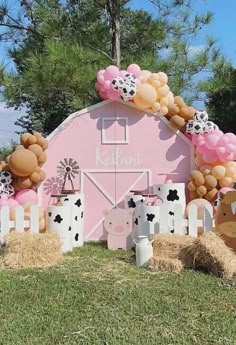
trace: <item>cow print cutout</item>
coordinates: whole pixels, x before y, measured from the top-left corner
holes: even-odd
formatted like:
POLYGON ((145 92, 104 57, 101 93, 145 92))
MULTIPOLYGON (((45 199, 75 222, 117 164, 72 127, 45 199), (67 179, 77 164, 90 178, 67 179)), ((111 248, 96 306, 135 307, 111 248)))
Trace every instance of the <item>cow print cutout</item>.
POLYGON ((4 185, 6 183, 6 179, 2 179, 1 181, 4 185))
POLYGON ((83 210, 81 213, 81 218, 83 218, 83 210))
POLYGON ((71 228, 71 225, 68 229, 68 231, 69 231, 73 230, 71 228))
POLYGON ((169 215, 174 216, 174 212, 170 211, 169 210, 169 215))
POLYGON ((158 189, 159 192, 161 190, 159 186, 158 189))
POLYGON ((82 200, 78 199, 75 204, 76 206, 80 207, 81 205, 81 201, 82 200))
POLYGON ((59 214, 57 215, 56 216, 54 220, 54 222, 56 222, 60 224, 63 220, 63 219, 59 214))
POLYGON ((179 200, 178 191, 176 190, 169 190, 169 195, 168 193, 167 199, 168 201, 172 201, 179 200))
POLYGON ((135 202, 134 201, 132 197, 128 202, 129 209, 130 208, 135 208, 136 206, 135 202))
POLYGON ((79 239, 79 234, 77 232, 75 236, 75 241, 78 241, 79 239))
POLYGON ((52 216, 52 212, 49 212, 48 215, 50 218, 52 216))
POLYGON ((69 201, 69 199, 67 198, 65 198, 64 201, 69 201))
POLYGON ((75 216, 75 221, 78 221, 78 216, 75 216))
POLYGON ((172 229, 171 231, 170 229, 170 233, 174 234, 172 233, 174 233, 174 229, 172 229))
POLYGON ((155 217, 155 215, 153 214, 146 214, 147 218, 147 222, 148 221, 152 222, 155 217))
POLYGON ((134 223, 137 225, 138 225, 138 218, 136 218, 134 223))
POLYGON ((141 200, 142 204, 144 201, 142 198, 141 200))

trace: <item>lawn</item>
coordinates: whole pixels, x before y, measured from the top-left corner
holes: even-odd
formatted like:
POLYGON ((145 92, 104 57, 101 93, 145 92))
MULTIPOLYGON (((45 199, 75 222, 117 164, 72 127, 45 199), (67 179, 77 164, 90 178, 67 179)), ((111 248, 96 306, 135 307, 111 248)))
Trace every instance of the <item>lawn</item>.
POLYGON ((232 344, 236 345, 236 280, 224 280, 199 272, 186 271, 179 275, 172 273, 151 273, 144 269, 137 268, 134 264, 134 252, 110 252, 103 245, 89 243, 84 248, 75 250, 72 255, 67 255, 64 266, 43 270, 0 270, 0 277, 0 332, 1 336, 0 345, 76 345, 80 344, 91 345, 142 345, 177 344, 182 345, 201 344, 232 344))

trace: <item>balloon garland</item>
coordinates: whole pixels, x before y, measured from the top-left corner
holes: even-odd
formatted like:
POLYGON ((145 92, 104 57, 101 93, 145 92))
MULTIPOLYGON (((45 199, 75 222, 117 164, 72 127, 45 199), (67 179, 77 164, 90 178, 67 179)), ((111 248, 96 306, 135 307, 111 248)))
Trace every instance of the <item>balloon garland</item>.
POLYGON ((153 73, 147 70, 143 70, 136 64, 130 64, 126 70, 120 70, 115 66, 111 65, 97 73, 96 90, 102 99, 109 99, 116 100, 121 99, 126 102, 132 102, 138 107, 142 109, 157 112, 162 116, 166 116, 169 121, 171 126, 182 131, 191 140, 194 145, 195 157, 195 170, 190 174, 188 187, 190 199, 203 198, 211 202, 213 202, 221 188, 232 188, 236 182, 236 136, 232 133, 223 133, 216 124, 208 119, 208 115, 206 111, 198 111, 186 104, 182 97, 173 95, 168 85, 168 78, 167 74, 163 72, 153 73))

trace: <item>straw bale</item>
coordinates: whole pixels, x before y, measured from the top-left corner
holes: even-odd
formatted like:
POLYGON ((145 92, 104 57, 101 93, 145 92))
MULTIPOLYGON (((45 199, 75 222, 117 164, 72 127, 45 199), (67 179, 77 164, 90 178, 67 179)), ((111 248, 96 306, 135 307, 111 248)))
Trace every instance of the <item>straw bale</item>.
POLYGON ((233 252, 224 242, 218 235, 212 232, 209 232, 195 239, 195 241, 190 245, 182 249, 181 258, 185 266, 190 266, 195 269, 202 269, 219 277, 231 278, 236 272, 236 256, 233 252))
POLYGON ((64 259, 62 255, 61 244, 59 236, 55 233, 51 232, 52 233, 36 234, 30 232, 26 232, 20 233, 15 231, 5 236, 5 248, 2 257, 2 261, 4 265, 13 268, 20 268, 39 267, 43 268, 63 263, 64 259))
POLYGON ((153 272, 157 272, 159 271, 164 272, 164 271, 168 272, 172 272, 179 273, 182 271, 183 267, 183 265, 181 261, 177 259, 173 259, 164 257, 160 257, 156 256, 149 260, 148 265, 149 269, 153 272))
POLYGON ((168 234, 158 234, 154 236, 153 247, 153 256, 164 257, 172 259, 176 259, 179 258, 182 249, 190 245, 194 242, 195 238, 195 237, 190 236, 186 235, 168 234))

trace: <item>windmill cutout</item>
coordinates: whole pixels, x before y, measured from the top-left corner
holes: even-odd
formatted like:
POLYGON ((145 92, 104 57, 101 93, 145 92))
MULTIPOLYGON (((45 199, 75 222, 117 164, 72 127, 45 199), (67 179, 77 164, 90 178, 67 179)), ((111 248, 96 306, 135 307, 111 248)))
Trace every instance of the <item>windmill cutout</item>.
POLYGON ((71 158, 64 158, 64 160, 61 160, 57 167, 57 172, 59 176, 63 178, 63 183, 61 191, 62 194, 67 193, 74 193, 75 191, 74 187, 73 180, 80 172, 80 168, 78 162, 74 160, 71 158), (71 190, 65 190, 65 188, 67 181, 69 181, 71 185, 71 190))

